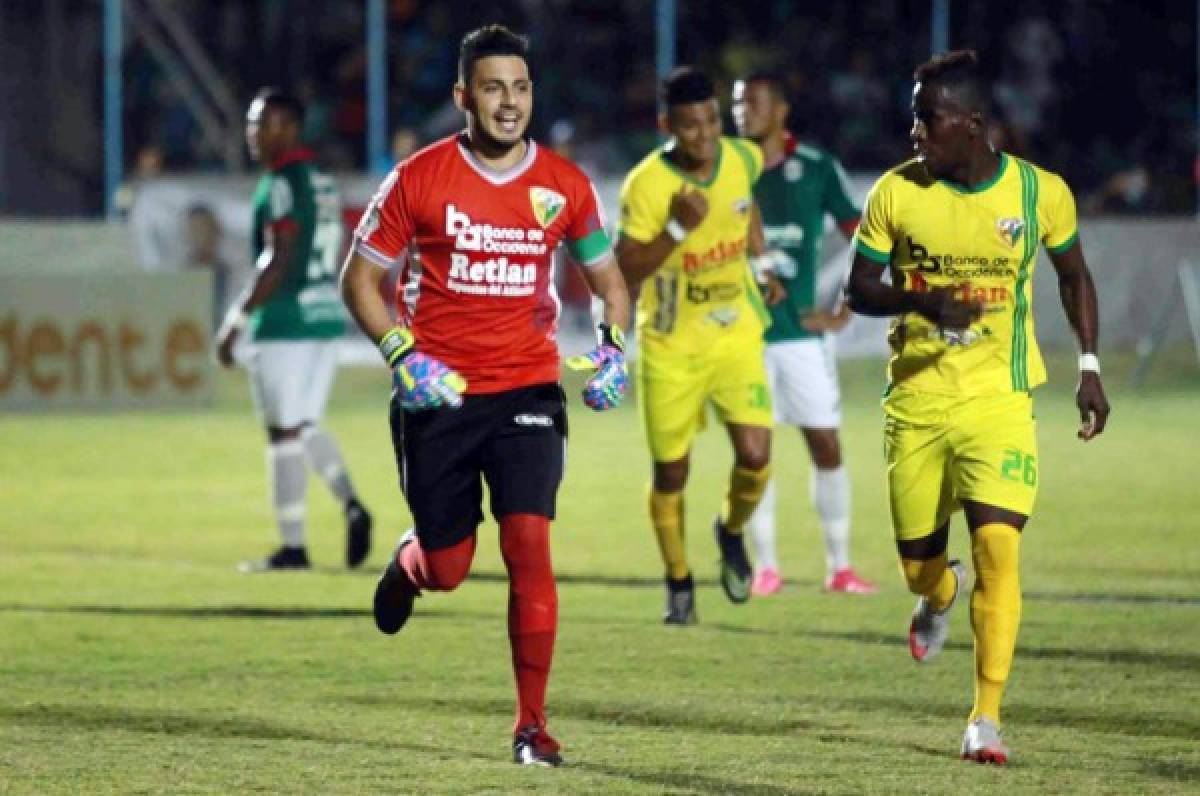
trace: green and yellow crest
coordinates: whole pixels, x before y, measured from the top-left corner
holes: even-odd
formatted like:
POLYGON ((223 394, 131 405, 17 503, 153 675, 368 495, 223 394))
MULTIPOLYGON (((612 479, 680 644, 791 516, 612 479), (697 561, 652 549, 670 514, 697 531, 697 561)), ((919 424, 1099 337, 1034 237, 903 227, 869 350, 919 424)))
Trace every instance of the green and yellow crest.
POLYGON ((1015 247, 1018 242, 1021 238, 1025 225, 1024 220, 1017 218, 1001 218, 996 220, 996 230, 1001 239, 1011 247, 1015 247))
POLYGON ((566 200, 561 194, 539 186, 533 186, 529 191, 532 208, 536 219, 543 228, 548 227, 554 220, 565 206, 566 200))

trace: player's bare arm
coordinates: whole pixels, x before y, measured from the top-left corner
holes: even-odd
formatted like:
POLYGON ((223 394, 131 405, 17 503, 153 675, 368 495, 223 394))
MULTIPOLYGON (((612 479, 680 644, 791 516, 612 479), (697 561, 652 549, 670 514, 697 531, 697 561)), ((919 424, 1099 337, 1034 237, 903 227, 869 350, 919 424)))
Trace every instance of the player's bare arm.
MULTIPOLYGON (((1076 336, 1082 353, 1094 357, 1097 352, 1098 328, 1098 302, 1094 282, 1086 263, 1080 242, 1076 241, 1069 249, 1057 254, 1050 252, 1050 259, 1057 273, 1061 300, 1066 316, 1076 336)), ((1098 370, 1081 368, 1080 379, 1076 395, 1076 402, 1080 412, 1081 426, 1077 436, 1086 442, 1104 430, 1110 410, 1102 385, 1098 370)))
POLYGON ((348 255, 341 271, 339 285, 343 300, 351 315, 363 331, 377 345, 385 334, 395 326, 380 287, 387 272, 354 250, 348 255))
POLYGON ((603 320, 611 326, 627 329, 630 321, 630 296, 624 277, 614 257, 610 257, 604 261, 592 266, 581 268, 582 274, 592 294, 603 302, 603 320))
POLYGON ((234 364, 233 349, 248 314, 269 299, 282 282, 287 272, 287 268, 292 259, 299 231, 291 225, 280 225, 268 231, 269 241, 258 261, 256 275, 246 291, 234 302, 230 312, 217 335, 217 359, 223 366, 230 367, 234 364))
POLYGON ((978 302, 964 302, 954 298, 947 288, 935 289, 927 293, 919 293, 884 283, 882 279, 885 270, 861 253, 856 251, 854 258, 846 291, 848 304, 851 310, 860 314, 879 317, 916 312, 944 329, 965 329, 982 315, 983 305, 978 302))
POLYGON ((638 241, 621 234, 616 249, 616 256, 622 273, 629 288, 634 291, 649 275, 656 271, 688 234, 702 223, 708 212, 707 197, 699 189, 690 189, 686 183, 671 198, 668 222, 654 239, 644 242, 638 241))

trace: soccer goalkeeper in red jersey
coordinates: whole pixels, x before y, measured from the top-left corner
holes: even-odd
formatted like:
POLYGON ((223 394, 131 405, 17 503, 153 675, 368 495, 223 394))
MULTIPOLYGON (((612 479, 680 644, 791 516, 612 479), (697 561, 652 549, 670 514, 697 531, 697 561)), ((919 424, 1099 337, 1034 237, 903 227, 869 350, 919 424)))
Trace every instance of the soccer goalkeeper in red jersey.
POLYGON ((395 374, 390 425, 404 492, 416 526, 404 537, 376 587, 374 617, 381 632, 395 634, 409 618, 415 598, 425 591, 452 591, 466 578, 475 549, 484 480, 488 484, 491 511, 500 525, 500 547, 510 580, 508 625, 518 700, 512 752, 518 764, 559 765, 559 744, 547 733, 544 703, 557 625, 557 597, 549 550, 549 529, 564 465, 566 414, 555 335, 559 305, 552 288, 552 254, 561 242, 582 268, 588 286, 605 304, 596 349, 578 360, 593 373, 584 392, 584 402, 597 411, 614 407, 624 395, 626 377, 621 329, 628 323, 629 297, 616 263, 596 192, 587 177, 574 165, 525 137, 534 102, 525 39, 495 24, 469 33, 462 41, 454 100, 466 116, 467 130, 430 145, 398 165, 384 181, 363 218, 342 274, 343 297, 360 326, 378 346, 395 374), (387 268, 402 262, 394 321, 378 290, 387 268))

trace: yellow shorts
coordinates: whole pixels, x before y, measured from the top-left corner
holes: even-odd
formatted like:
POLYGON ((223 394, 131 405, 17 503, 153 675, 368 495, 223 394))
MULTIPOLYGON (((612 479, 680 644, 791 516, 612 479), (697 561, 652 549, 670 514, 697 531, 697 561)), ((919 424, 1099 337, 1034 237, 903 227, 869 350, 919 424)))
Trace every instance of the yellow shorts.
POLYGON ((660 353, 643 349, 637 363, 638 398, 647 440, 655 462, 669 462, 681 459, 689 452, 693 437, 704 426, 705 403, 711 403, 722 423, 767 427, 773 426, 772 405, 765 372, 763 343, 760 336, 753 339, 729 341, 701 354, 660 353))
POLYGON ((1027 391, 972 397, 947 396, 896 390, 885 399, 885 445, 889 498, 894 533, 898 542, 923 538, 944 524, 964 500, 979 502, 1029 516, 1035 501, 1038 477, 1036 430, 1031 396, 1027 391))

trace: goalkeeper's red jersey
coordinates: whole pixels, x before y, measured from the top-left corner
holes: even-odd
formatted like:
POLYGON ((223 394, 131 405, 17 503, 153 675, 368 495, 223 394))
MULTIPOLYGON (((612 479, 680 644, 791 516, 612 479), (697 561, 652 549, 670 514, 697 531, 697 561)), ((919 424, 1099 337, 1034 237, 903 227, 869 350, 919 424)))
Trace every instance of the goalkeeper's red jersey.
POLYGON ((465 376, 470 394, 498 392, 538 383, 559 381, 559 357, 556 336, 560 304, 553 285, 553 251, 564 242, 574 258, 585 267, 604 262, 612 253, 602 208, 591 181, 571 162, 530 142, 523 161, 502 174, 486 168, 469 150, 463 133, 429 145, 398 165, 383 181, 355 233, 355 250, 381 267, 401 266, 395 299, 399 321, 412 329, 418 350, 435 357, 465 376))

